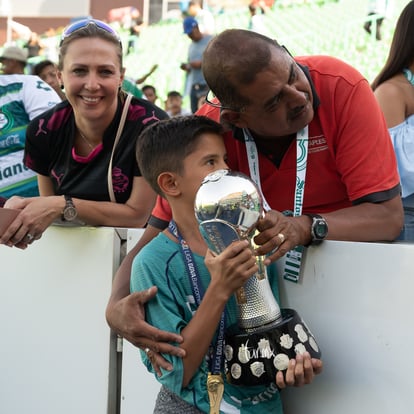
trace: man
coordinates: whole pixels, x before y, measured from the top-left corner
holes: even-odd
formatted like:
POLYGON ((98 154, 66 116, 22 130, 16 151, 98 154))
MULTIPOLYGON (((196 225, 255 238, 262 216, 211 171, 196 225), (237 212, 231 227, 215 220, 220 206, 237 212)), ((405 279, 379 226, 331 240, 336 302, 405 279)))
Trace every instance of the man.
POLYGON ((2 64, 2 74, 23 74, 27 63, 28 54, 27 49, 23 49, 15 46, 11 46, 6 48, 5 49, 0 57, 0 61, 2 64))
POLYGON ((182 70, 186 71, 187 75, 186 83, 190 95, 191 109, 194 114, 198 110, 198 102, 201 97, 206 95, 208 91, 208 87, 204 78, 202 70, 202 56, 204 51, 212 37, 211 35, 203 34, 200 30, 197 22, 194 17, 189 16, 184 19, 183 23, 184 33, 188 35, 192 42, 191 43, 188 50, 188 59, 187 63, 182 63, 180 67, 182 70))
POLYGON ((156 105, 156 102, 158 98, 156 89, 154 86, 150 85, 145 85, 142 87, 142 91, 145 96, 145 98, 153 104, 156 105))
POLYGON ((213 14, 208 10, 203 7, 202 0, 189 1, 187 11, 188 15, 194 17, 198 23, 199 29, 203 34, 214 35, 215 33, 215 20, 213 14))
POLYGON ((36 174, 23 165, 23 155, 26 137, 26 128, 30 120, 60 102, 60 99, 54 90, 37 76, 15 74, 17 75, 0 75, 0 197, 4 199, 14 195, 29 197, 38 195, 38 191, 36 174))
POLYGON ((66 96, 61 87, 57 74, 57 65, 53 62, 47 59, 41 61, 33 66, 32 71, 32 75, 38 76, 45 82, 50 85, 59 96, 61 100, 65 100, 66 96))
MULTIPOLYGON (((293 59, 285 49, 272 40, 255 32, 234 29, 222 32, 208 46, 203 57, 203 70, 207 83, 218 99, 213 99, 198 112, 220 121, 230 127, 225 137, 229 168, 248 174, 260 185, 268 211, 258 225, 259 234, 255 239, 258 255, 269 255, 264 264, 277 260, 296 247, 322 243, 323 239, 358 241, 390 241, 395 239, 401 231, 403 219, 399 180, 395 157, 384 119, 368 83, 356 70, 335 58, 314 56, 293 59), (306 167, 306 180, 300 175, 306 167)), ((150 327, 143 322, 143 304, 156 294, 156 288, 124 297, 128 292, 129 269, 133 256, 170 218, 160 202, 155 210, 143 238, 122 264, 116 277, 107 311, 107 319, 110 326, 136 345, 153 351, 154 364, 167 369, 172 369, 157 352, 161 351, 178 355, 184 354, 180 348, 171 346, 164 341, 180 341, 180 337, 150 327)))
POLYGON ((182 95, 177 91, 168 91, 166 102, 165 105, 167 114, 171 117, 182 116, 190 115, 191 111, 186 108, 181 107, 183 103, 182 100, 182 95))
POLYGON ((375 29, 375 37, 378 42, 382 39, 381 26, 388 13, 389 5, 389 0, 368 0, 368 7, 367 20, 364 24, 363 27, 366 32, 371 35, 372 32, 371 27, 372 25, 375 29))

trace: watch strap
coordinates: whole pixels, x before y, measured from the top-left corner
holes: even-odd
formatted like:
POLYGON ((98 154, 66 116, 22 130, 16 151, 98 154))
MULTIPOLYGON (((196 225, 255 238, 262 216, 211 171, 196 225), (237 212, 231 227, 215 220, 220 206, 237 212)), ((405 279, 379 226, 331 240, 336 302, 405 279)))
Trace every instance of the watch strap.
POLYGON ((64 195, 65 202, 65 206, 62 212, 62 218, 61 216, 62 221, 70 221, 76 218, 77 212, 71 196, 69 195, 64 195), (72 213, 70 218, 67 218, 67 214, 66 214, 68 209, 73 210, 75 214, 72 213))

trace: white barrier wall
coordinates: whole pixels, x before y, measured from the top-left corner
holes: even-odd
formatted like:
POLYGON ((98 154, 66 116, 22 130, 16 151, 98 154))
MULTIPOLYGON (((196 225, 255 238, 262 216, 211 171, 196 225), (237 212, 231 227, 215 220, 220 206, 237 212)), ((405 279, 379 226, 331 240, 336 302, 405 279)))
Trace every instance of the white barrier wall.
POLYGON ((414 382, 411 375, 414 364, 414 335, 413 326, 414 304, 414 244, 384 244, 370 243, 324 242, 321 246, 309 248, 303 269, 304 273, 299 285, 282 280, 283 304, 297 310, 315 335, 322 349, 325 369, 312 385, 299 389, 291 389, 283 393, 287 414, 360 414, 364 413, 387 414, 395 413, 404 414, 413 414, 414 382))
MULTIPOLYGON (((115 345, 105 320, 105 309, 111 288, 113 274, 119 263, 120 236, 116 230, 108 228, 67 228, 51 227, 40 240, 24 251, 0 246, 0 319, 1 327, 0 354, 0 413, 15 414, 119 414, 151 414, 159 387, 158 383, 143 367, 137 349, 125 341, 121 373, 117 371, 115 345), (118 376, 122 377, 120 402, 116 395, 118 376)), ((412 378, 414 338, 411 319, 414 314, 414 244, 347 243, 330 241, 306 251, 302 277, 299 284, 281 280, 282 306, 296 308, 314 333, 322 350, 325 369, 312 385, 283 391, 286 414, 366 414, 411 414, 414 385, 412 378)), ((129 230, 128 241, 133 246, 143 230, 129 230)))
MULTIPOLYGON (((414 392, 414 382, 411 377, 414 364, 414 337, 412 320, 414 313, 414 244, 351 243, 328 241, 319 246, 309 248, 306 253, 301 281, 297 284, 281 280, 282 306, 296 309, 315 335, 323 353, 324 371, 311 385, 301 388, 293 388, 282 391, 286 414, 364 414, 368 413, 383 414, 413 414, 412 396, 414 392)), ((140 413, 151 414, 159 387, 158 382, 143 368, 137 349, 128 344, 124 347, 121 414, 135 414, 140 406, 140 413)))
POLYGON ((117 232, 111 228, 68 228, 50 227, 41 238, 25 251, 0 245, 0 324, 1 328, 0 353, 0 414, 93 414, 116 413, 116 370, 110 368, 110 358, 114 350, 110 337, 110 331, 105 320, 105 309, 110 293, 114 271, 118 267, 120 239, 117 232))

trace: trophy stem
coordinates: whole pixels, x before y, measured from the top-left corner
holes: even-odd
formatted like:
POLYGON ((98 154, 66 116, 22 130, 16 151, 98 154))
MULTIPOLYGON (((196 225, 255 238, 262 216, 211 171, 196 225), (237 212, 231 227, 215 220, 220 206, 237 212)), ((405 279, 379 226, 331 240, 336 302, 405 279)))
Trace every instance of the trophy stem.
POLYGON ((273 323, 278 322, 282 318, 280 308, 274 296, 269 283, 266 266, 263 264, 264 256, 257 256, 256 261, 260 270, 250 278, 242 288, 238 289, 235 295, 238 306, 238 323, 240 328, 249 330, 273 323))

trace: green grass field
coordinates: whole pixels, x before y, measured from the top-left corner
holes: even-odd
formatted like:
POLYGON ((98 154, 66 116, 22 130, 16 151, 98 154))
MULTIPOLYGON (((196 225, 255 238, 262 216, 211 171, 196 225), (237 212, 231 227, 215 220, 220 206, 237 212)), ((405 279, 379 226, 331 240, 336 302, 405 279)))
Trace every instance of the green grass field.
MULTIPOLYGON (((367 13, 368 1, 354 0, 331 1, 321 4, 315 1, 291 6, 279 6, 277 1, 273 10, 264 16, 266 26, 270 36, 275 38, 287 47, 293 55, 326 54, 342 59, 355 67, 371 82, 386 60, 396 20, 408 1, 394 0, 390 11, 382 26, 383 39, 379 42, 365 32, 362 27, 367 13)), ((173 89, 183 92, 184 84, 184 73, 179 69, 180 62, 185 62, 190 39, 182 33, 181 20, 175 19, 158 23, 145 28, 141 34, 135 53, 126 56, 125 61, 128 76, 137 78, 148 72, 152 65, 158 63, 158 69, 144 82, 156 86, 161 105, 168 91, 173 89)), ((247 8, 238 10, 229 10, 215 16, 217 33, 228 28, 247 28, 249 16, 247 8)))

